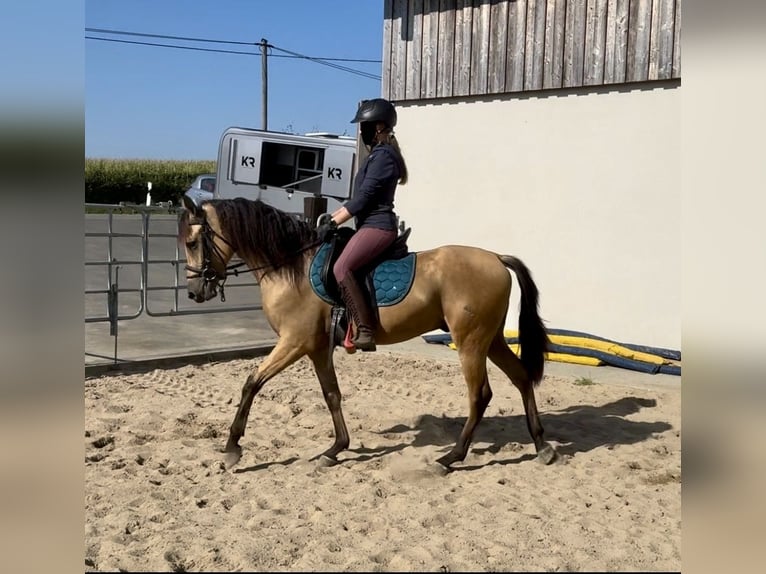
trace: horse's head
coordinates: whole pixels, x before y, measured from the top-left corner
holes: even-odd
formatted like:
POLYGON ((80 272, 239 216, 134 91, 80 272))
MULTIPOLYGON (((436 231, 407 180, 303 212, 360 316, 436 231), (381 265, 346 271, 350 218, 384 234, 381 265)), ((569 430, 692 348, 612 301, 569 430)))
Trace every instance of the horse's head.
POLYGON ((185 211, 182 215, 179 230, 179 241, 183 241, 186 255, 187 284, 188 296, 199 304, 216 296, 219 286, 222 289, 227 276, 227 265, 234 252, 231 243, 222 235, 216 211, 211 204, 198 204, 184 194, 183 199, 185 211))

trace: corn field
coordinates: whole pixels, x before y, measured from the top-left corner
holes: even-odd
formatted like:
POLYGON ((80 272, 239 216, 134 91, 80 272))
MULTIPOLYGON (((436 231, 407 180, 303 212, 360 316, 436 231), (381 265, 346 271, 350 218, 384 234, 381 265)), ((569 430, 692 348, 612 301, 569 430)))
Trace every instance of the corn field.
POLYGON ((121 202, 134 203, 144 203, 147 191, 147 182, 152 182, 151 196, 154 203, 172 201, 174 205, 178 205, 183 192, 188 188, 197 175, 216 172, 216 161, 125 159, 85 158, 85 203, 117 204, 121 202))

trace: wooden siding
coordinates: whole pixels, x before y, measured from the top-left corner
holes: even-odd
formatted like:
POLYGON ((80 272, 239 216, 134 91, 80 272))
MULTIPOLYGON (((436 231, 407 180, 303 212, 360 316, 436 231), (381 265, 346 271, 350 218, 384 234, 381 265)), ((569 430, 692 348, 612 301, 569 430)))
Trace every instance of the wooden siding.
POLYGON ((681 0, 384 0, 382 96, 396 101, 489 94, 681 78, 680 48, 681 0))

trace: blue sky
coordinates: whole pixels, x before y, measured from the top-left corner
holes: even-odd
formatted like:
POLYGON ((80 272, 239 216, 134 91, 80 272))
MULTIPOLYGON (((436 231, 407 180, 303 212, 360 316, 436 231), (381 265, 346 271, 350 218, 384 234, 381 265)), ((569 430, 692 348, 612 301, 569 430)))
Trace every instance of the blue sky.
MULTIPOLYGON (((85 67, 85 157, 176 159, 215 159, 220 136, 228 126, 261 128, 261 56, 213 53, 84 39, 85 67)), ((382 60, 383 0, 130 0, 85 0, 84 27, 152 34, 257 43, 264 37, 275 47, 313 57, 382 60)), ((381 82, 301 59, 268 57, 268 129, 277 131, 355 133, 350 122, 359 100, 381 95, 381 82)), ((82 31, 85 36, 258 53, 258 47, 192 42, 82 31)), ((333 62, 380 77, 381 63, 340 62, 333 62)), ((272 50, 274 56, 284 53, 272 50)))
POLYGON ((72 34, 83 27, 84 11, 82 3, 57 0, 36 0, 23 2, 5 2, 0 21, 0 121, 12 122, 44 117, 70 121, 76 110, 76 120, 81 120, 83 90, 83 42, 72 42, 72 34))

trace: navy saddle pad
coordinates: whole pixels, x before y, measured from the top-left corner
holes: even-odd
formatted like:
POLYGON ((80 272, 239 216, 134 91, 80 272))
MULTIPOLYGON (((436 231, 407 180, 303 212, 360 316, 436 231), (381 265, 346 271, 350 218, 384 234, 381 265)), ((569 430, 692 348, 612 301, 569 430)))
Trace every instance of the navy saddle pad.
MULTIPOLYGON (((375 267, 372 276, 376 299, 378 307, 389 306, 399 303, 408 293, 414 280, 416 257, 416 253, 412 252, 402 258, 383 261, 375 267)), ((321 278, 322 270, 331 251, 331 243, 324 243, 313 257, 310 267, 310 283, 315 293, 326 302, 332 304, 337 303, 329 294, 321 278)))

